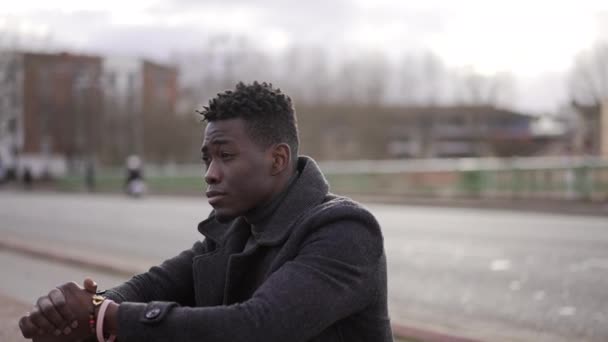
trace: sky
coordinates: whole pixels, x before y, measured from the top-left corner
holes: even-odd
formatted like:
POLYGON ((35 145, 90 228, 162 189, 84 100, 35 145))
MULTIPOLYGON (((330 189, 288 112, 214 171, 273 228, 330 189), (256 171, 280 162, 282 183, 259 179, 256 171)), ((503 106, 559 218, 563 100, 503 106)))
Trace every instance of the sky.
POLYGON ((43 1, 20 0, 6 2, 0 6, 0 32, 18 33, 25 42, 47 42, 78 51, 110 54, 135 55, 164 59, 173 52, 200 49, 205 38, 215 34, 230 34, 248 36, 262 49, 279 54, 294 45, 322 46, 336 53, 353 54, 362 51, 379 51, 391 58, 399 58, 402 54, 430 51, 439 56, 448 67, 470 68, 482 74, 511 73, 516 81, 515 107, 533 111, 554 111, 567 97, 566 77, 576 55, 601 40, 608 40, 608 1, 584 0, 573 1, 527 0, 496 1, 488 0, 314 0, 302 1, 280 0, 127 0, 81 1, 67 0, 43 1))

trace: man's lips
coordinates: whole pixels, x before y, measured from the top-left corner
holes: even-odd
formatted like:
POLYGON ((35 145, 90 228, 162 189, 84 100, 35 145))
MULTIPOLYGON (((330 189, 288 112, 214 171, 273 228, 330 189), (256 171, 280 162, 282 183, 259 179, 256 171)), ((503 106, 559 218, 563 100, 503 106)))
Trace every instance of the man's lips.
POLYGON ((206 192, 206 196, 208 197, 208 201, 212 206, 215 202, 216 203, 226 196, 226 193, 220 191, 212 190, 206 192))

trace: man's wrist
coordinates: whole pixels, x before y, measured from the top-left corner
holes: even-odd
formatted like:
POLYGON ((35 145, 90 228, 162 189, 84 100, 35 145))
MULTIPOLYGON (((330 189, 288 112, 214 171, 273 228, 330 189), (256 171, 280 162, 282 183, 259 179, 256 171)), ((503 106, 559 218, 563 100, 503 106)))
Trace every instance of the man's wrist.
POLYGON ((108 306, 105 313, 104 318, 103 327, 104 325, 104 333, 107 335, 117 335, 118 331, 118 314, 119 304, 115 303, 116 302, 111 302, 108 306))

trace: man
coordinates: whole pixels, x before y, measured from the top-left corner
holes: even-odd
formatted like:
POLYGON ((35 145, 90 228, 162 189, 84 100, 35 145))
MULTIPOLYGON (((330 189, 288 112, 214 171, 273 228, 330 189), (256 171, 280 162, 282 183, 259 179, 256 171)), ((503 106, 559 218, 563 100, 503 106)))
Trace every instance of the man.
POLYGON ((41 341, 61 341, 91 337, 100 320, 104 336, 116 335, 119 341, 382 341, 393 341, 387 310, 386 265, 380 228, 373 216, 356 202, 328 193, 328 184, 314 161, 307 157, 296 158, 299 144, 295 112, 290 98, 268 83, 239 84, 235 90, 218 94, 201 113, 208 123, 202 147, 202 159, 206 166, 207 198, 214 210, 197 228, 206 239, 195 243, 193 247, 119 286, 101 293, 105 298, 92 297, 97 285, 86 279, 84 290, 73 283, 66 284, 39 299, 35 310, 21 319, 20 326, 25 337, 41 341), (99 303, 107 308, 99 321, 99 303))

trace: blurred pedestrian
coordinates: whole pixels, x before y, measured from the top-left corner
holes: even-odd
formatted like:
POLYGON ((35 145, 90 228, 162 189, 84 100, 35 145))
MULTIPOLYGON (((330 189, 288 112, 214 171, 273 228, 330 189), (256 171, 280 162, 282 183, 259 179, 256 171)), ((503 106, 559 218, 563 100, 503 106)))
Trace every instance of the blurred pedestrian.
POLYGON ((29 166, 25 166, 23 170, 22 178, 24 187, 27 190, 31 190, 33 187, 33 181, 34 181, 31 168, 29 166))
POLYGON ((0 157, 0 184, 3 184, 7 179, 7 171, 2 161, 1 155, 0 157))
POLYGON ((146 188, 143 176, 142 163, 140 157, 137 155, 130 155, 127 159, 127 171, 126 178, 124 186, 127 194, 134 197, 138 197, 142 196, 146 192, 146 188))
POLYGON ((92 192, 94 192, 96 187, 95 170, 95 165, 93 160, 92 159, 88 159, 85 168, 85 184, 87 191, 92 192))

